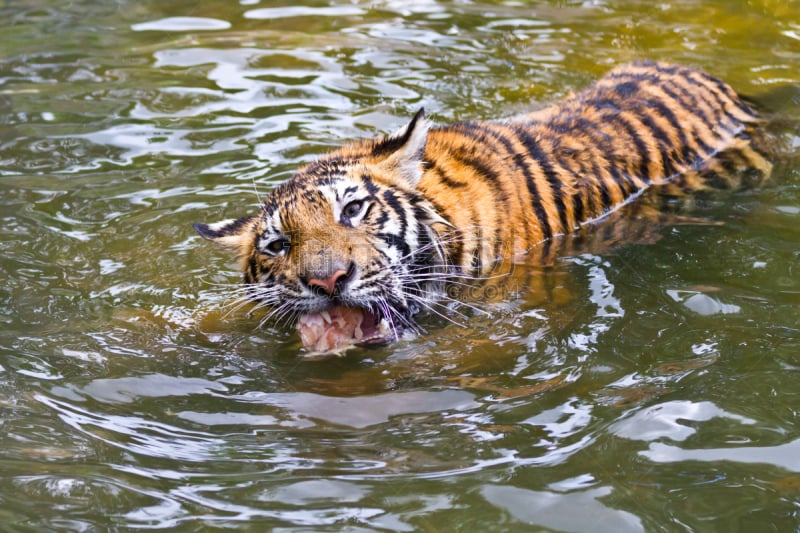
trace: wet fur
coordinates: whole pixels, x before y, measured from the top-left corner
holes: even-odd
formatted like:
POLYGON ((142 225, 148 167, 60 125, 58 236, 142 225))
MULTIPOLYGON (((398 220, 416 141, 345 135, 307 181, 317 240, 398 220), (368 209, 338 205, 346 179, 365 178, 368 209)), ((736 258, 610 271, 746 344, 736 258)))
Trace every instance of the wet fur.
POLYGON ((652 186, 700 187, 713 172, 715 155, 736 149, 743 163, 769 173, 769 163, 748 145, 748 131, 760 121, 755 111, 722 81, 692 68, 644 61, 618 67, 586 89, 544 109, 503 122, 473 121, 429 128, 421 110, 401 131, 382 139, 358 141, 326 155, 298 170, 294 177, 270 192, 258 214, 215 224, 194 226, 202 236, 234 248, 239 255, 249 298, 276 309, 273 313, 293 315, 320 311, 335 305, 372 309, 389 318, 397 328, 414 327, 413 315, 438 297, 445 281, 490 276, 498 261, 541 263, 551 259, 557 235, 569 234, 609 213, 652 186), (317 293, 308 283, 346 269, 349 275, 336 295, 317 293), (345 216, 362 202, 365 206, 356 219, 345 216), (276 239, 285 239, 285 249, 278 247, 276 239))

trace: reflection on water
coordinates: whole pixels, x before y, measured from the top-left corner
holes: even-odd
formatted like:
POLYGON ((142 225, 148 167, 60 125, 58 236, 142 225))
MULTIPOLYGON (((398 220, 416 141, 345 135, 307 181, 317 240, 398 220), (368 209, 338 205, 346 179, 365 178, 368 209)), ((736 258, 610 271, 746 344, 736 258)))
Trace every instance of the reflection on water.
POLYGON ((712 449, 682 449, 662 443, 653 443, 648 451, 640 452, 643 456, 652 461, 658 463, 695 461, 710 462, 730 461, 736 463, 773 465, 791 472, 800 472, 800 441, 795 440, 784 444, 771 447, 757 447, 753 446, 712 449))
POLYGON ((0 521, 14 529, 243 528, 417 530, 544 528, 565 531, 724 530, 769 524, 779 531, 798 529, 797 356, 800 350, 800 235, 798 13, 790 4, 771 2, 681 1, 655 6, 638 2, 447 3, 428 1, 285 6, 266 2, 64 3, 41 0, 0 6, 0 236, 0 521), (578 89, 619 63, 644 56, 695 64, 722 77, 776 114, 770 125, 778 156, 774 180, 757 190, 703 195, 659 224, 631 231, 627 245, 586 249, 545 268, 519 268, 465 305, 448 304, 443 313, 422 318, 426 333, 385 347, 318 361, 303 359, 295 332, 283 323, 256 328, 263 314, 228 305, 239 276, 225 255, 201 244, 189 225, 256 209, 258 197, 310 159, 349 139, 391 132, 422 106, 436 121, 507 117, 578 89))
POLYGON ((532 525, 564 531, 582 532, 594 530, 601 531, 645 531, 640 519, 633 514, 623 511, 610 509, 602 504, 599 499, 613 492, 607 487, 565 493, 527 490, 509 486, 487 485, 482 490, 482 495, 492 504, 506 510, 518 521, 532 525))
POLYGON ((655 405, 641 410, 630 417, 614 424, 610 429, 618 436, 639 440, 652 441, 661 438, 666 438, 676 441, 684 441, 697 431, 685 423, 689 421, 707 421, 713 418, 726 418, 746 424, 753 424, 757 421, 726 412, 710 402, 673 401, 655 405))

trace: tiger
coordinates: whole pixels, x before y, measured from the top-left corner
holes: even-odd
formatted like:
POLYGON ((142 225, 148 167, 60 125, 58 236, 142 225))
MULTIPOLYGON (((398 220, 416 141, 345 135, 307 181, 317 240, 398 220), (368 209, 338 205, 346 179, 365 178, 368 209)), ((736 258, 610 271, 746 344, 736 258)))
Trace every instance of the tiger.
POLYGON ((389 343, 407 332, 419 332, 418 315, 429 310, 450 283, 463 279, 487 279, 500 262, 535 264, 547 260, 557 239, 589 227, 651 188, 660 186, 697 187, 697 175, 722 176, 713 170, 719 155, 734 150, 745 164, 769 174, 770 162, 750 146, 750 134, 764 119, 725 82, 695 68, 656 61, 641 61, 616 67, 588 87, 546 107, 505 120, 456 122, 448 125, 431 125, 422 108, 399 130, 382 138, 357 140, 300 167, 292 177, 271 190, 256 214, 209 224, 193 224, 198 235, 236 251, 243 274, 245 299, 270 310, 268 315, 296 321, 304 348, 312 352, 389 343))

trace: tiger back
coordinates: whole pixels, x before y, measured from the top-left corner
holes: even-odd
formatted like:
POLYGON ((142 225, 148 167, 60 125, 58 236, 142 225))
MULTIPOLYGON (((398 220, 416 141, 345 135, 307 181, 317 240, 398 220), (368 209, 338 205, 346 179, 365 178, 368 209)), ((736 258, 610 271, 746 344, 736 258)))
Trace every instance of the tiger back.
POLYGON ((354 344, 383 343, 417 327, 414 316, 425 309, 436 313, 436 302, 450 282, 491 276, 497 264, 511 262, 542 263, 551 259, 559 238, 599 220, 652 186, 702 187, 731 161, 717 156, 736 151, 735 163, 758 169, 762 178, 769 174, 770 164, 749 142, 749 134, 760 121, 756 112, 722 81, 691 68, 655 62, 643 62, 617 67, 590 87, 544 109, 501 122, 472 121, 430 128, 422 110, 398 132, 385 138, 359 141, 336 150, 299 169, 291 179, 271 191, 258 214, 212 224, 195 224, 199 235, 237 250, 244 274, 245 290, 241 298, 273 309, 267 316, 297 319, 305 348, 324 351, 354 344))
MULTIPOLYGON (((431 129, 424 161, 429 165, 418 187, 427 196, 436 198, 444 217, 463 235, 450 249, 450 260, 477 275, 487 273, 499 258, 538 263, 548 260, 554 236, 572 233, 588 221, 597 220, 651 186, 668 184, 695 189, 707 185, 705 178, 718 162, 715 156, 732 152, 742 159, 739 166, 758 169, 762 179, 769 174, 771 166, 764 156, 750 146, 748 130, 761 121, 758 116, 728 85, 706 74, 687 67, 651 62, 619 66, 587 89, 545 109, 504 122, 469 122, 431 129)), ((737 174, 728 169, 712 174, 729 178, 737 174)))

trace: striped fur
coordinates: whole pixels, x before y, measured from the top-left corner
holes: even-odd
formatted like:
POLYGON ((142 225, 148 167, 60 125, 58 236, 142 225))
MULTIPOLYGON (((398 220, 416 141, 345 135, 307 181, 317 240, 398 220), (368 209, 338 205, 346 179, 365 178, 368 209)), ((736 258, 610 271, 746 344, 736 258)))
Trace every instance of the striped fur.
POLYGON ((570 233, 618 208, 652 185, 699 188, 724 175, 727 163, 717 155, 736 150, 738 163, 769 173, 769 163, 748 144, 748 133, 759 120, 757 113, 720 80, 690 68, 649 61, 617 67, 590 87, 544 109, 502 122, 465 122, 429 128, 421 111, 400 131, 383 139, 356 141, 298 170, 294 177, 271 192, 259 214, 216 224, 194 226, 202 236, 231 246, 238 251, 250 297, 287 314, 314 313, 333 306, 358 307, 393 317, 395 325, 413 326, 412 316, 452 278, 489 276, 499 261, 545 262, 552 258, 555 237, 570 233), (343 281, 335 294, 320 294, 309 280, 343 281))

